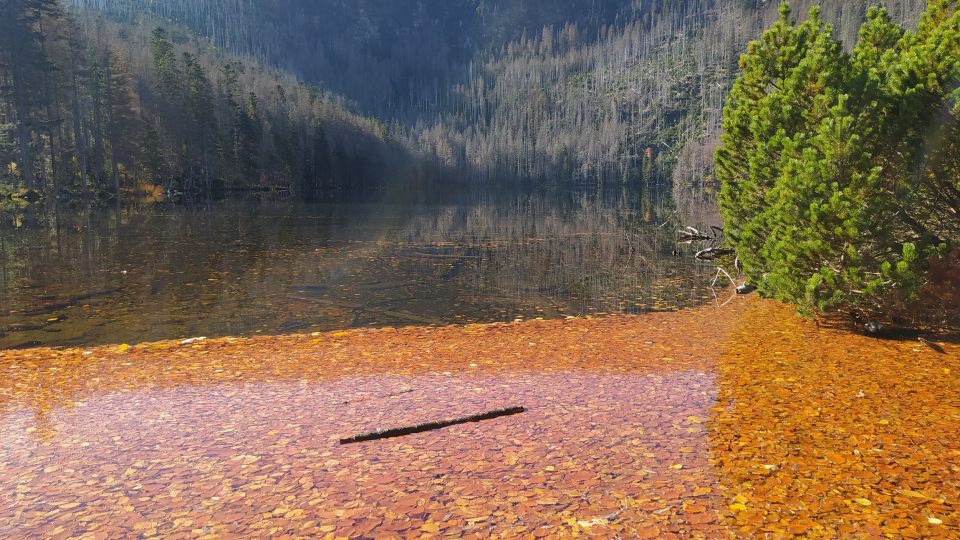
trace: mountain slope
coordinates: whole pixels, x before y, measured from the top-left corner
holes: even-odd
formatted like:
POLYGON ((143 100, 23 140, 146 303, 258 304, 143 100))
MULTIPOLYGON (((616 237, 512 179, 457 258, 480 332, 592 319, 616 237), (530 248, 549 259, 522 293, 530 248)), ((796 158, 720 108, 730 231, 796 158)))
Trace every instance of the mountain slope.
MULTIPOLYGON (((145 118, 165 118, 167 108, 180 108, 181 133, 166 132, 168 183, 201 182, 224 185, 288 185, 302 192, 314 192, 321 183, 348 187, 357 181, 357 172, 385 159, 380 150, 403 143, 408 151, 430 159, 436 169, 477 181, 496 181, 508 178, 540 182, 623 183, 673 177, 680 214, 689 216, 699 200, 711 198, 711 159, 720 122, 720 113, 741 52, 775 17, 776 3, 762 0, 378 0, 69 0, 90 36, 120 51, 130 62, 145 118), (177 83, 164 89, 148 36, 157 24, 168 27, 177 83), (216 140, 202 141, 201 108, 187 98, 199 88, 187 75, 193 71, 199 87, 209 86, 214 106, 216 140), (268 107, 255 153, 244 150, 243 136, 251 90, 258 104, 268 107), (244 73, 228 73, 232 54, 246 59, 244 73), (317 107, 325 107, 324 137, 319 139, 317 107), (235 166, 251 155, 256 155, 259 167, 235 166), (352 132, 365 139, 326 140, 352 132), (244 87, 235 94, 230 88, 233 78, 244 87), (327 166, 326 180, 314 171, 327 166)), ((824 15, 844 40, 851 41, 870 1, 825 2, 824 15)), ((922 0, 888 0, 893 19, 911 24, 924 6, 922 0)), ((87 143, 93 153, 105 154, 111 145, 87 143)), ((798 2, 796 13, 802 15, 813 1, 798 2)), ((691 216, 694 222, 710 221, 711 216, 691 216)))
POLYGON ((118 197, 124 192, 135 190, 213 194, 229 190, 288 190, 308 199, 339 191, 355 190, 376 182, 394 163, 407 161, 402 145, 387 140, 384 124, 348 111, 342 100, 272 68, 240 61, 179 27, 160 28, 143 16, 137 24, 118 24, 102 19, 96 12, 66 13, 56 0, 6 0, 0 4, 0 160, 0 183, 5 193, 17 195, 16 188, 47 193, 56 198, 118 197))

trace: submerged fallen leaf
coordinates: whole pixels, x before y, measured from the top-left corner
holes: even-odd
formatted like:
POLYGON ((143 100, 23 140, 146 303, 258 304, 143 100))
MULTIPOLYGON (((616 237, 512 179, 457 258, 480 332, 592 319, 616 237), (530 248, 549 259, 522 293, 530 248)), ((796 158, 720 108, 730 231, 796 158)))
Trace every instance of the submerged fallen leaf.
POLYGON ((581 520, 576 522, 577 525, 584 528, 589 528, 599 526, 605 526, 610 523, 609 519, 603 517, 585 521, 581 520))
POLYGON ((949 502, 960 500, 960 488, 953 482, 960 441, 946 435, 955 429, 960 381, 945 376, 930 385, 930 375, 958 366, 954 344, 945 344, 948 356, 910 353, 909 348, 812 326, 794 317, 789 307, 756 299, 715 311, 691 311, 649 316, 483 326, 483 333, 450 328, 351 331, 349 340, 333 341, 332 335, 218 339, 193 347, 138 345, 119 358, 111 345, 81 356, 83 350, 0 351, 0 390, 10 422, 0 425, 4 445, 0 481, 16 499, 18 514, 0 512, 0 529, 30 537, 79 536, 140 526, 142 535, 208 537, 520 537, 608 536, 701 538, 870 535, 889 538, 945 536, 960 514, 949 502), (345 450, 336 444, 338 434, 468 415, 518 401, 537 405, 535 414, 459 426, 345 450), (645 335, 658 336, 656 345, 643 344, 645 335))

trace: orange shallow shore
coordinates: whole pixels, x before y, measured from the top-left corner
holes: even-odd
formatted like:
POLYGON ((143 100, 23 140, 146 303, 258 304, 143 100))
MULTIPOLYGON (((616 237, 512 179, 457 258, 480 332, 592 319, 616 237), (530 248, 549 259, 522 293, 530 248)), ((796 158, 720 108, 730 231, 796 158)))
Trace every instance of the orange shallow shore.
POLYGON ((623 538, 842 537, 960 537, 960 345, 944 343, 945 355, 916 342, 881 341, 814 326, 778 303, 751 298, 728 305, 666 314, 460 327, 363 330, 312 335, 174 342, 82 350, 36 350, 0 352, 0 538, 226 537, 619 537, 623 538), (364 432, 465 416, 511 406, 525 406, 522 414, 386 440, 340 446, 339 439, 364 432))

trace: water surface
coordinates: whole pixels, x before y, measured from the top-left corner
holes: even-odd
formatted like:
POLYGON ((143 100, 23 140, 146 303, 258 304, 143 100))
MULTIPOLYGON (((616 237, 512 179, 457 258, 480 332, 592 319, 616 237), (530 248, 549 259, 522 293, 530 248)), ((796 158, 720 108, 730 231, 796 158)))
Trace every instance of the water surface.
POLYGON ((688 252, 677 258, 671 205, 654 194, 624 189, 613 193, 585 193, 564 191, 407 196, 402 202, 384 196, 373 202, 303 205, 281 200, 230 200, 195 206, 162 205, 123 209, 119 221, 113 212, 102 210, 48 211, 19 229, 3 231, 0 302, 0 348, 40 345, 91 345, 191 337, 288 333, 376 326, 449 324, 616 313, 638 313, 697 305, 713 297, 707 287, 712 267, 695 263, 688 252))

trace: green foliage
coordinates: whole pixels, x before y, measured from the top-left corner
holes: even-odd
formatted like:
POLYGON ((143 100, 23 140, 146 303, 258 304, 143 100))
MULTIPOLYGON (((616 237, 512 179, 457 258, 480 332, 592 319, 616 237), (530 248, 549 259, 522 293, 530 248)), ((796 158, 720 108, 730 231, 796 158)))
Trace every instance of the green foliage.
POLYGON ((151 52, 155 69, 159 78, 161 87, 169 93, 175 92, 178 86, 177 82, 180 78, 176 57, 173 46, 170 41, 166 29, 162 27, 158 27, 151 33, 151 52))
POLYGON ((718 178, 723 182, 719 201, 728 232, 749 276, 764 294, 798 304, 804 313, 848 309, 877 317, 919 317, 908 310, 923 288, 931 286, 926 272, 931 262, 945 256, 960 240, 960 106, 960 15, 957 1, 933 0, 916 32, 906 31, 892 23, 883 9, 871 8, 854 51, 846 54, 814 8, 805 22, 793 24, 788 7, 782 7, 777 23, 749 48, 741 60, 741 72, 724 111, 723 134, 715 159, 718 178))

